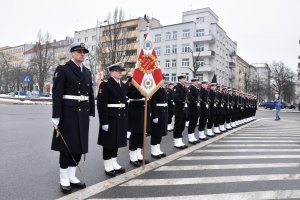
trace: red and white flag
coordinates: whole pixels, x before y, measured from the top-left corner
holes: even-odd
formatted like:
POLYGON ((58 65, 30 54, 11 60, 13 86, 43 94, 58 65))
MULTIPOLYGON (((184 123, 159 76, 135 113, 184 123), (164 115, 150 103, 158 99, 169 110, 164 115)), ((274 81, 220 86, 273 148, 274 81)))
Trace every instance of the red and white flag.
POLYGON ((137 62, 135 69, 133 73, 132 80, 133 85, 146 97, 149 98, 164 84, 162 73, 160 67, 158 63, 157 57, 152 44, 150 34, 146 34, 146 37, 137 62))

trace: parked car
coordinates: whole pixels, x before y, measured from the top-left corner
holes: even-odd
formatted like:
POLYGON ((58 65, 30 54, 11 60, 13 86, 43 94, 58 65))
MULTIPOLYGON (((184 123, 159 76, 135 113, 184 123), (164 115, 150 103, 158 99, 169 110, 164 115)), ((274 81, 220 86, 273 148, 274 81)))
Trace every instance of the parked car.
POLYGON ((264 108, 266 109, 270 109, 271 110, 275 108, 275 102, 273 101, 268 101, 270 102, 265 102, 263 105, 264 108))

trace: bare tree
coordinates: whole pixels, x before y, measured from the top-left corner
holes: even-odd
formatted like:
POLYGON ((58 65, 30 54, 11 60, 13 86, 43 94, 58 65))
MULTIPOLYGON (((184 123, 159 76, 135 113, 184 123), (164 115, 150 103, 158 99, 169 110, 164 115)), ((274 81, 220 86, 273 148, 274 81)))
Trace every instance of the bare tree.
POLYGON ((50 40, 52 40, 48 32, 44 36, 40 30, 38 33, 36 45, 33 47, 34 51, 32 58, 30 60, 29 65, 31 69, 30 70, 35 77, 39 87, 39 92, 42 93, 43 91, 44 84, 48 77, 49 77, 49 73, 50 69, 55 63, 53 48, 51 46, 50 40))
POLYGON ((289 81, 293 79, 294 75, 292 71, 282 62, 281 61, 279 62, 273 62, 273 64, 271 68, 271 75, 272 79, 274 82, 272 85, 272 89, 278 92, 280 96, 282 95, 283 91, 285 85, 289 83, 289 81))
POLYGON ((192 72, 193 76, 193 78, 196 78, 197 73, 198 69, 202 66, 204 66, 204 64, 200 62, 201 60, 200 55, 201 51, 196 52, 192 52, 194 51, 190 48, 190 50, 189 50, 192 56, 192 66, 187 68, 192 72))
POLYGON ((9 63, 9 58, 2 52, 0 52, 0 88, 1 90, 3 86, 4 87, 4 91, 2 92, 8 93, 9 91, 8 86, 9 88, 9 71, 11 67, 9 63))
POLYGON ((133 31, 138 27, 134 26, 130 27, 130 26, 126 27, 122 26, 124 19, 124 10, 116 8, 114 11, 113 16, 109 13, 107 19, 107 25, 100 27, 101 33, 101 40, 98 45, 97 54, 97 59, 98 63, 101 63, 102 70, 107 74, 108 72, 107 67, 112 64, 118 62, 123 62, 126 68, 134 67, 134 63, 131 59, 137 54, 137 50, 134 47, 137 41, 137 37, 133 35, 133 31))

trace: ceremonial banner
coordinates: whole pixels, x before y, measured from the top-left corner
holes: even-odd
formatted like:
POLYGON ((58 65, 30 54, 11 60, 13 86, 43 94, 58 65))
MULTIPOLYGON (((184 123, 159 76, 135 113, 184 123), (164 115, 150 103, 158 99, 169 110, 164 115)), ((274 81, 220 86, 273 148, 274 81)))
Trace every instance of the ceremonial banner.
POLYGON ((145 34, 146 37, 141 50, 132 78, 132 82, 133 84, 143 95, 149 99, 163 84, 164 83, 162 73, 158 63, 157 57, 152 44, 150 34, 145 34))

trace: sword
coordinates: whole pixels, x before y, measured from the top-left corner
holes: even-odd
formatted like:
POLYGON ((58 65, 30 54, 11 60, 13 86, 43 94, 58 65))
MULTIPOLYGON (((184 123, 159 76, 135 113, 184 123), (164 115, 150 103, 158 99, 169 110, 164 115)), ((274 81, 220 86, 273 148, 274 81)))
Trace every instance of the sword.
MULTIPOLYGON (((56 129, 54 126, 54 128, 56 132, 56 138, 58 138, 60 136, 64 144, 67 149, 67 150, 71 157, 73 161, 76 165, 76 166, 78 169, 80 173, 82 173, 81 169, 75 159, 70 150, 70 149, 61 133, 58 127, 56 129)), ((84 180, 84 177, 83 178, 84 180)))

